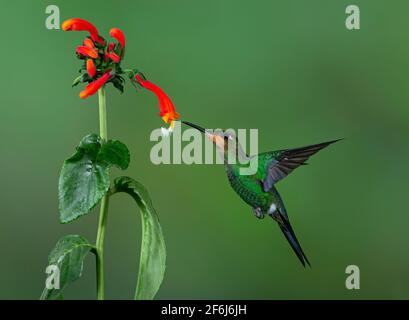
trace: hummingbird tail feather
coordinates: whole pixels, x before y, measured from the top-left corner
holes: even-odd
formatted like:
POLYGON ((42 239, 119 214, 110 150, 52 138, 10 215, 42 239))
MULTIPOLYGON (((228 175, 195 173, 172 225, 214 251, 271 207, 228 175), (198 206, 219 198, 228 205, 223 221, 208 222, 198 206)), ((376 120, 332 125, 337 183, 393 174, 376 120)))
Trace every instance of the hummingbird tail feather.
POLYGON ((295 253, 302 264, 305 268, 306 262, 310 268, 312 266, 311 265, 308 259, 303 251, 293 230, 288 220, 285 218, 278 222, 281 230, 295 253))

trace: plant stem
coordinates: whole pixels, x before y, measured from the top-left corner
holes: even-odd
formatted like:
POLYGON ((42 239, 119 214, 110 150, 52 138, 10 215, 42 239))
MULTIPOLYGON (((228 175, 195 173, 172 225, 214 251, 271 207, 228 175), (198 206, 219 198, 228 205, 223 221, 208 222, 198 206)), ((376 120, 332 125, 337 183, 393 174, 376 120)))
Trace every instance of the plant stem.
MULTIPOLYGON (((102 198, 100 207, 99 220, 96 243, 97 261, 96 265, 97 269, 97 296, 98 300, 104 300, 104 246, 105 230, 106 226, 109 203, 110 190, 108 190, 105 196, 102 198)), ((99 103, 99 113, 100 135, 104 144, 107 140, 107 126, 106 107, 106 103, 105 88, 103 87, 98 91, 99 103)))
POLYGON ((104 246, 103 248, 104 242, 105 232, 109 202, 109 196, 108 194, 103 197, 101 201, 99 221, 97 237, 96 243, 97 259, 97 296, 98 300, 104 300, 104 246))
POLYGON ((100 132, 100 136, 106 143, 107 139, 107 121, 106 104, 106 100, 105 87, 101 87, 98 92, 99 104, 99 118, 100 132))

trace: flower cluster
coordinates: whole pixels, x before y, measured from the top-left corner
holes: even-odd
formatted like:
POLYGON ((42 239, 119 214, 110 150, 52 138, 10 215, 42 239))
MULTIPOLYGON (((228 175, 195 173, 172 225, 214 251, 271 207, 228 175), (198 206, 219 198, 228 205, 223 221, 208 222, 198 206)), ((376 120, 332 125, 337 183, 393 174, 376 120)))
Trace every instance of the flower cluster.
POLYGON ((62 25, 63 31, 88 31, 89 35, 80 46, 76 47, 76 53, 79 59, 85 61, 80 70, 81 75, 74 80, 73 86, 83 83, 88 83, 84 90, 80 92, 80 98, 84 99, 95 94, 105 83, 110 82, 119 90, 123 91, 124 78, 120 75, 123 73, 121 69, 120 64, 125 52, 125 38, 121 30, 113 27, 110 31, 110 36, 115 39, 118 43, 112 42, 107 43, 104 38, 100 36, 96 27, 87 21, 79 18, 75 18, 65 21, 62 25))
POLYGON ((142 73, 135 69, 131 69, 123 70, 120 65, 124 58, 125 50, 125 37, 122 31, 117 28, 111 28, 109 36, 117 41, 108 43, 99 33, 96 27, 89 22, 85 20, 77 18, 73 18, 65 21, 62 25, 63 31, 87 31, 89 35, 80 46, 76 47, 76 53, 79 59, 83 61, 79 76, 73 81, 73 86, 83 83, 87 83, 85 89, 80 92, 79 96, 83 99, 93 95, 107 83, 112 83, 114 87, 123 92, 125 80, 123 75, 127 74, 132 83, 136 86, 139 86, 152 92, 157 96, 160 109, 160 115, 165 122, 170 125, 168 129, 163 129, 164 135, 169 134, 173 128, 173 121, 179 119, 179 115, 170 99, 162 89, 150 81, 146 79, 142 73))

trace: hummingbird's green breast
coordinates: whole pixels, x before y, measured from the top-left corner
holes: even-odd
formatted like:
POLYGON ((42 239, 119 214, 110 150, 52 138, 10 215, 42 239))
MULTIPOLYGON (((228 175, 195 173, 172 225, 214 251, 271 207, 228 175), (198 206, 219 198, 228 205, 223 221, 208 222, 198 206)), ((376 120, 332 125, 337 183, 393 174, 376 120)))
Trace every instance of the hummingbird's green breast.
POLYGON ((273 200, 271 194, 263 191, 261 181, 254 175, 240 175, 240 167, 236 165, 225 164, 227 174, 230 184, 236 193, 249 205, 254 208, 261 208, 263 212, 267 212, 273 200))

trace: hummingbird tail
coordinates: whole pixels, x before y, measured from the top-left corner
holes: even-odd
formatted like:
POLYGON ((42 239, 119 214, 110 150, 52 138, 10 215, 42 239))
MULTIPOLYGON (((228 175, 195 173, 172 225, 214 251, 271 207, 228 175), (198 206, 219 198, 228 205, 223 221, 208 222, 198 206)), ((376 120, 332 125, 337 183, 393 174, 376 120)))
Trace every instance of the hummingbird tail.
POLYGON ((300 261, 305 268, 307 263, 309 267, 311 267, 311 265, 305 254, 302 249, 293 230, 289 221, 283 217, 278 222, 281 230, 297 256, 300 261))

